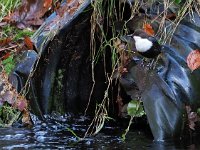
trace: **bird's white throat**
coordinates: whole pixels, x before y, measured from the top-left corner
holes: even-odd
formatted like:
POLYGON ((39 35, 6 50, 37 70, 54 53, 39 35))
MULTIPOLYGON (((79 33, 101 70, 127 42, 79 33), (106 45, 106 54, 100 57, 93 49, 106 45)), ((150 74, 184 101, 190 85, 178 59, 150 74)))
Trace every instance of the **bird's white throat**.
POLYGON ((140 52, 145 52, 149 50, 153 45, 153 44, 150 40, 143 38, 142 38, 138 36, 133 36, 133 37, 135 41, 135 46, 137 51, 140 52))

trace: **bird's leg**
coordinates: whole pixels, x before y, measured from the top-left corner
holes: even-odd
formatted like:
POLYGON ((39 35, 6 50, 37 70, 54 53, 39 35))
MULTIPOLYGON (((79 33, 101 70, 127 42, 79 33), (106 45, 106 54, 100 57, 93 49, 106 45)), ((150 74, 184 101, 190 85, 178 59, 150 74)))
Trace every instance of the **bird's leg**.
POLYGON ((149 69, 154 69, 154 63, 157 61, 154 59, 150 62, 149 69))
POLYGON ((154 70, 156 67, 156 65, 161 56, 160 54, 159 54, 156 59, 152 60, 155 62, 152 64, 152 69, 154 70))

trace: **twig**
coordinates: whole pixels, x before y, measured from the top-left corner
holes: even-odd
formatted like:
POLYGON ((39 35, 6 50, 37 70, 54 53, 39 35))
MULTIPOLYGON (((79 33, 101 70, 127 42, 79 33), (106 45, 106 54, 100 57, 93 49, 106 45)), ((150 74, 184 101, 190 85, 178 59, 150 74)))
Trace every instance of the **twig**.
POLYGON ((18 47, 18 45, 14 45, 6 48, 0 48, 0 52, 3 51, 11 49, 18 47))

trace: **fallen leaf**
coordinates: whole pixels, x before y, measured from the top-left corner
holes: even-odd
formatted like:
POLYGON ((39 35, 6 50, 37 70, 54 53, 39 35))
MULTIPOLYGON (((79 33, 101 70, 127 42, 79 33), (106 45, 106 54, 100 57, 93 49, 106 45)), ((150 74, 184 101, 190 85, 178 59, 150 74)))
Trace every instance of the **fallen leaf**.
POLYGON ((166 18, 169 19, 171 19, 176 18, 176 14, 174 13, 170 13, 172 14, 167 14, 166 18))
POLYGON ((9 51, 8 53, 4 54, 6 55, 3 55, 1 59, 4 60, 6 59, 11 55, 9 51))
POLYGON ((18 110, 22 111, 27 108, 27 102, 23 99, 25 98, 20 98, 22 99, 18 99, 17 106, 16 106, 18 110))
POLYGON ((52 0, 22 0, 22 5, 12 13, 4 18, 3 20, 12 23, 17 24, 17 27, 20 28, 25 28, 31 26, 37 26, 41 25, 44 21, 43 17, 47 11, 49 11, 50 6, 51 8, 52 0))
POLYGON ((193 50, 192 53, 191 51, 187 57, 187 64, 191 71, 193 71, 199 68, 200 66, 200 51, 198 50, 193 50))
POLYGON ((144 31, 149 35, 152 36, 156 35, 155 34, 155 33, 151 25, 151 24, 144 23, 143 26, 144 31))
POLYGON ((74 0, 67 0, 67 2, 68 4, 72 2, 74 0))
POLYGON ((9 44, 11 42, 11 38, 4 38, 6 39, 1 39, 0 42, 0 47, 2 47, 9 44))
POLYGON ((52 4, 52 0, 45 0, 43 6, 43 7, 48 8, 50 8, 52 4))
POLYGON ((25 110, 24 110, 22 114, 22 123, 26 125, 32 125, 31 119, 29 111, 25 110))
POLYGON ((31 37, 25 36, 24 38, 24 42, 25 44, 29 50, 33 50, 33 44, 30 38, 31 37))

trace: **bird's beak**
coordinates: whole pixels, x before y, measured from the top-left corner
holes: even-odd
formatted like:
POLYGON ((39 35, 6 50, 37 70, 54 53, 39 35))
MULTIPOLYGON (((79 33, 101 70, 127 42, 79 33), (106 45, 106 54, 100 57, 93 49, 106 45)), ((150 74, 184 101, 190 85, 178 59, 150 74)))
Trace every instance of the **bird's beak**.
POLYGON ((122 42, 129 43, 132 41, 132 35, 123 35, 125 36, 121 36, 120 39, 122 42))
POLYGON ((120 40, 126 44, 126 50, 136 51, 135 46, 135 40, 134 40, 132 35, 123 35, 125 36, 121 36, 120 39, 120 40))

